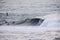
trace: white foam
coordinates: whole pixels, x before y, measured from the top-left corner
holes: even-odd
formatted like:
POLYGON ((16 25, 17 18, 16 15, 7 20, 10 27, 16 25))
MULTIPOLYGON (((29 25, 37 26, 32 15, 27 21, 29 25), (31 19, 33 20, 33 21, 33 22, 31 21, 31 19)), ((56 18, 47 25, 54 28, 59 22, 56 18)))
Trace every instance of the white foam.
POLYGON ((44 21, 41 25, 41 27, 60 27, 60 17, 59 19, 60 15, 60 14, 52 14, 44 16, 45 20, 44 21))

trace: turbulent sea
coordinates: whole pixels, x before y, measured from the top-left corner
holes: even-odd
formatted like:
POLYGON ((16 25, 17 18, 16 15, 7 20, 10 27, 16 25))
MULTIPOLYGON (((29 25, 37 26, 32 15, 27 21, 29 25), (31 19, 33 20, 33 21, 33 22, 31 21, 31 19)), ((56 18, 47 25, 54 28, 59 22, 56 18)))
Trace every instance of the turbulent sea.
MULTIPOLYGON (((3 22, 2 20, 3 24, 4 24, 4 23, 5 20, 9 22, 12 23, 9 21, 18 21, 16 20, 21 21, 22 19, 22 22, 25 18, 29 18, 39 16, 44 16, 49 14, 53 14, 57 13, 60 14, 60 1, 58 0, 53 1, 55 0, 45 0, 47 1, 43 0, 44 1, 40 0, 42 1, 38 0, 24 0, 26 1, 22 0, 0 0, 0 24, 1 22, 1 19, 4 20, 3 22), (10 14, 8 15, 10 16, 6 16, 6 13, 10 14), (2 13, 2 14, 1 15, 1 13, 2 13), (4 18, 2 18, 2 17, 3 17, 4 18)), ((50 26, 52 27, 45 27, 47 26, 44 27, 39 26, 41 25, 37 26, 25 26, 21 25, 23 26, 19 25, 18 26, 16 25, 2 25, 0 27, 0 40, 60 40, 60 27, 56 27, 50 26)), ((51 24, 50 22, 49 26, 51 24)), ((52 24, 54 24, 53 22, 52 24)), ((60 26, 60 23, 59 24, 60 26)))

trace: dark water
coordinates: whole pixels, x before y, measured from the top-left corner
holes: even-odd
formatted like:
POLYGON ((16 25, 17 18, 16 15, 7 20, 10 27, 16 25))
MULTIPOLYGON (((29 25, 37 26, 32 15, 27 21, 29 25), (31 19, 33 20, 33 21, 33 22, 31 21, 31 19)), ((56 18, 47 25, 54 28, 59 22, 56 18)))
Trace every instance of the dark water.
MULTIPOLYGON (((14 18, 9 18, 9 15, 7 16, 6 14, 5 17, 2 16, 0 17, 0 25, 21 25, 22 24, 22 25, 26 25, 26 26, 29 25, 29 26, 40 26, 41 24, 45 20, 40 18, 27 18, 25 19, 24 20, 23 19, 21 20, 16 18, 17 19, 17 21, 16 20, 14 20, 14 18), (7 18, 8 17, 8 18, 7 18)), ((0 14, 0 15, 3 15, 3 14, 0 14)), ((16 17, 17 17, 17 16, 16 17)))

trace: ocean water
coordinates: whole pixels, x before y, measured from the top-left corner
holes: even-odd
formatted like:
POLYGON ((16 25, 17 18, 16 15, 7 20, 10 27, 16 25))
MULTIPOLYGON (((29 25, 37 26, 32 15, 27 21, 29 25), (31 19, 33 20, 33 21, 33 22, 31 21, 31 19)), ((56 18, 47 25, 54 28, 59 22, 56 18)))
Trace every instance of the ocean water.
MULTIPOLYGON (((44 16, 49 14, 55 14, 56 13, 60 14, 60 0, 0 0, 0 13, 1 15, 0 15, 0 20, 3 20, 4 21, 6 20, 11 23, 10 21, 16 21, 17 22, 18 19, 18 22, 26 19, 26 18, 36 17, 36 16, 44 16), (9 17, 7 17, 5 13, 8 13, 9 14, 9 17), (2 13, 2 14, 1 13, 2 13)), ((23 24, 23 25, 2 25, 0 26, 0 40, 56 40, 56 39, 59 39, 60 40, 59 38, 60 38, 60 22, 55 22, 54 20, 53 22, 48 21, 48 27, 46 23, 47 22, 47 20, 46 21, 44 20, 45 22, 42 23, 44 27, 41 27, 40 25, 39 26, 22 26, 27 24, 23 24), (57 24, 55 25, 55 24, 57 24), (55 26, 57 26, 55 27, 55 26), (59 27, 58 27, 59 26, 59 27)), ((2 22, 4 24, 4 22, 1 21, 0 23, 2 22)))
POLYGON ((40 15, 40 16, 43 15, 54 13, 59 13, 60 11, 60 0, 45 0, 47 1, 41 0, 34 0, 36 1, 32 0, 31 1, 29 0, 25 0, 27 1, 21 0, 0 0, 0 13, 13 13, 17 14, 15 13, 20 14, 27 14, 40 15))
POLYGON ((18 26, 0 26, 0 40, 52 40, 59 39, 60 37, 60 28, 56 27, 36 27, 38 26, 34 27, 29 26, 31 27, 24 26, 26 27, 20 26, 22 27, 18 26))

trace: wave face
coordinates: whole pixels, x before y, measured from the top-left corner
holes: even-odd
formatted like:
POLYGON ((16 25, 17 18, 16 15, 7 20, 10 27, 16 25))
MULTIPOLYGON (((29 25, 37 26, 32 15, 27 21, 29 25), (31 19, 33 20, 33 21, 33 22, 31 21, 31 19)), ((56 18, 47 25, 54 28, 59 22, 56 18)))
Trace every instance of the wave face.
POLYGON ((32 18, 30 19, 28 18, 24 20, 19 20, 21 21, 17 20, 18 21, 11 19, 7 19, 9 20, 3 19, 0 20, 0 25, 18 25, 29 26, 37 26, 41 25, 41 23, 45 20, 38 18, 32 18))
POLYGON ((44 19, 37 18, 34 18, 30 19, 26 19, 23 24, 26 24, 32 26, 30 25, 35 26, 40 26, 41 24, 44 20, 44 19))

